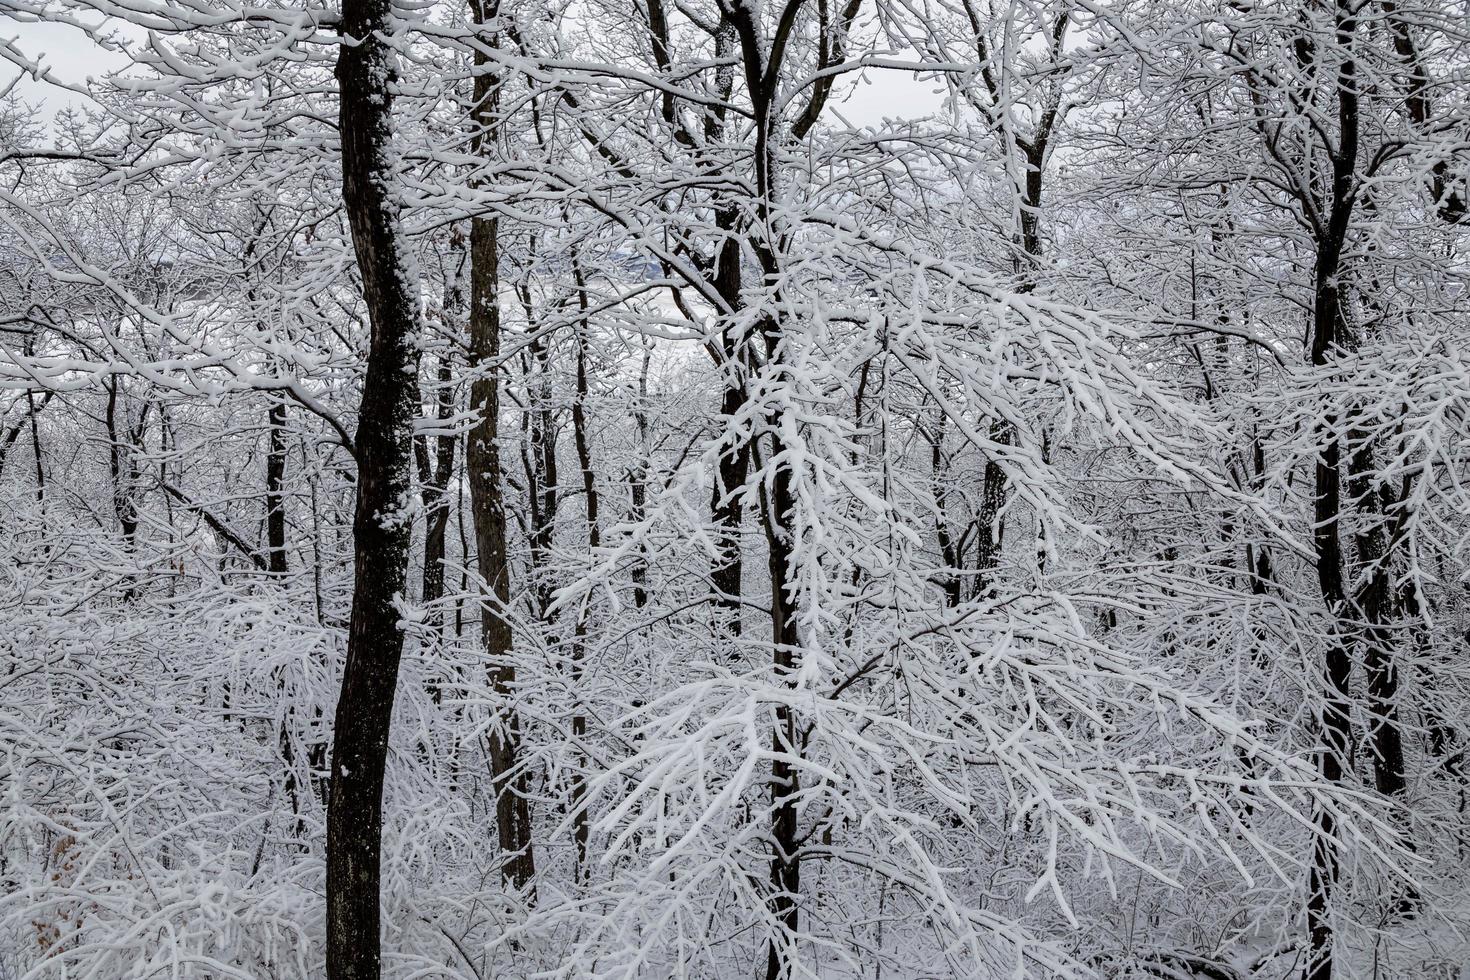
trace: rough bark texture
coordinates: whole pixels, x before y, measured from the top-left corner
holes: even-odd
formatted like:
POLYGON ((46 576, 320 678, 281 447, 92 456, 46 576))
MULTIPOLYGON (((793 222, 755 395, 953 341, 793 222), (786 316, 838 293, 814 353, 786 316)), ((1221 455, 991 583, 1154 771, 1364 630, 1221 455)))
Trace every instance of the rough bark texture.
MULTIPOLYGON (((523 461, 525 469, 531 526, 529 538, 530 578, 537 612, 549 630, 553 629, 552 601, 556 586, 555 573, 551 566, 556 542, 556 520, 559 507, 559 477, 557 465, 557 424, 553 410, 554 394, 551 382, 550 352, 544 339, 538 338, 531 342, 524 358, 527 403, 536 407, 525 414, 526 439, 523 445, 523 461)), ((534 313, 528 295, 525 307, 529 323, 534 313)))
MULTIPOLYGON (((711 501, 711 515, 716 526, 715 542, 718 550, 710 572, 717 616, 735 637, 740 634, 743 568, 740 532, 744 514, 743 487, 749 471, 750 449, 748 438, 738 437, 721 451, 711 501)), ((740 209, 727 203, 717 209, 715 217, 717 233, 722 236, 710 274, 711 283, 729 314, 742 309, 741 247, 738 236, 740 209)), ((719 414, 728 431, 731 422, 743 409, 747 398, 738 341, 724 330, 710 352, 725 374, 719 414)), ((716 57, 730 57, 735 46, 735 29, 723 9, 716 39, 716 57)), ((723 109, 706 115, 705 139, 711 143, 723 137, 727 122, 723 109)), ((721 98, 728 99, 733 88, 734 70, 721 73, 716 85, 721 98)), ((643 506, 639 484, 637 506, 643 506)))
MULTIPOLYGON (((450 507, 446 490, 454 469, 457 435, 446 431, 454 412, 452 361, 447 352, 439 356, 436 371, 435 420, 442 430, 431 438, 423 435, 415 439, 414 448, 421 495, 425 511, 424 547, 421 574, 421 601, 426 610, 426 625, 430 633, 442 640, 445 627, 445 615, 441 603, 445 589, 445 564, 450 507)), ((445 686, 457 683, 459 678, 448 676, 442 667, 430 673, 426 687, 434 703, 441 704, 445 686)))
MULTIPOLYGON (((717 609, 725 626, 733 636, 738 636, 742 630, 741 610, 743 570, 741 528, 744 517, 743 491, 750 467, 750 442, 744 433, 737 433, 732 444, 724 446, 718 463, 716 484, 712 492, 711 511, 716 527, 716 542, 720 550, 711 571, 717 609)), ((740 343, 725 332, 719 340, 719 360, 727 375, 721 397, 720 415, 728 433, 733 427, 733 421, 744 411, 748 398, 740 343)), ((740 249, 734 234, 736 219, 733 212, 721 212, 716 221, 729 236, 720 251, 715 272, 715 287, 731 311, 742 309, 740 249)))
MULTIPOLYGON (((630 518, 635 524, 642 523, 646 514, 646 490, 649 468, 649 427, 647 415, 648 377, 650 362, 650 352, 645 348, 642 360, 639 382, 639 395, 634 415, 638 439, 638 453, 636 461, 627 471, 630 502, 630 518)), ((631 571, 634 588, 634 602, 636 608, 643 609, 648 603, 647 577, 648 567, 645 548, 640 541, 631 571)))
MULTIPOLYGON (((433 453, 430 453, 428 439, 416 444, 422 496, 426 513, 426 523, 421 588, 422 601, 428 609, 429 624, 436 630, 442 630, 444 618, 442 609, 437 605, 444 595, 446 546, 450 509, 446 494, 453 470, 457 437, 451 432, 442 432, 432 438, 433 453)), ((454 412, 452 380, 452 366, 449 355, 439 357, 436 373, 436 421, 442 426, 448 426, 454 412)))
MULTIPOLYGON (((789 704, 782 702, 776 706, 776 723, 771 734, 773 758, 770 789, 773 812, 771 831, 772 853, 770 868, 771 910, 784 935, 784 942, 774 935, 768 949, 766 980, 776 980, 790 976, 791 967, 786 944, 794 942, 799 928, 800 868, 798 817, 795 802, 800 790, 799 769, 789 760, 803 750, 798 740, 794 715, 789 704)), ((778 681, 794 684, 799 640, 794 605, 794 590, 788 586, 792 572, 790 561, 794 542, 792 522, 794 503, 789 468, 782 467, 775 473, 769 498, 763 493, 770 577, 772 582, 771 615, 774 666, 778 681)), ((780 446, 772 445, 773 456, 780 446)))
POLYGON ((266 483, 265 492, 267 541, 269 570, 273 575, 284 576, 288 570, 284 489, 286 470, 286 450, 285 441, 286 407, 283 399, 272 398, 268 416, 268 447, 266 463, 266 483))
POLYGON ((1374 462, 1371 444, 1365 433, 1355 432, 1356 445, 1349 461, 1349 490, 1359 519, 1354 537, 1357 563, 1365 577, 1356 594, 1356 608, 1362 620, 1359 636, 1367 678, 1369 740, 1372 750, 1375 785, 1380 793, 1391 798, 1401 797, 1407 789, 1404 751, 1398 713, 1399 676, 1396 663, 1394 619, 1397 613, 1390 569, 1392 559, 1378 493, 1373 485, 1374 462))
MULTIPOLYGON (((33 436, 33 450, 38 463, 40 455, 38 447, 34 443, 38 438, 36 434, 36 415, 49 401, 52 396, 51 391, 44 394, 38 407, 33 392, 26 392, 28 407, 27 417, 16 421, 6 427, 0 440, 0 473, 2 473, 10 450, 25 428, 29 427, 33 436)), ((44 481, 40 475, 39 465, 37 471, 37 483, 38 491, 44 481)))
POLYGON ((936 413, 934 433, 926 435, 930 442, 931 456, 930 461, 935 511, 935 525, 936 539, 945 568, 939 579, 946 606, 953 609, 961 603, 963 586, 963 539, 956 541, 951 531, 948 516, 948 486, 950 478, 948 460, 943 447, 947 417, 942 410, 936 413))
MULTIPOLYGON (((579 302, 583 317, 577 328, 576 395, 572 410, 575 446, 582 480, 585 519, 589 554, 594 562, 601 546, 600 501, 595 476, 586 413, 589 390, 587 364, 588 298, 579 268, 577 274, 579 302)), ((586 803, 586 776, 578 772, 572 789, 578 878, 583 880, 588 869, 587 864, 590 822, 586 803)), ((587 719, 580 706, 587 623, 587 611, 585 607, 578 614, 573 657, 573 690, 580 703, 572 719, 572 734, 579 747, 586 737, 587 719)), ((580 763, 585 767, 587 755, 583 752, 580 763)))
POLYGON ((510 580, 498 440, 499 388, 494 366, 499 356, 499 311, 496 298, 498 257, 497 222, 492 218, 475 218, 472 227, 471 363, 476 373, 470 396, 479 418, 470 433, 467 455, 468 475, 478 554, 478 569, 491 594, 481 613, 482 637, 489 663, 492 687, 506 705, 489 734, 489 753, 495 790, 499 845, 506 858, 502 873, 519 888, 529 884, 535 872, 529 837, 529 808, 524 796, 525 776, 515 772, 520 733, 518 713, 509 705, 514 697, 515 669, 509 658, 513 644, 512 630, 504 615, 510 604, 510 580))
MULTIPOLYGON (((996 594, 996 570, 999 565, 1003 546, 1004 526, 1001 514, 1009 496, 1009 480, 1003 468, 988 455, 984 467, 981 506, 976 517, 977 545, 974 586, 976 597, 993 598, 996 594)), ((998 444, 1007 445, 1012 443, 1014 428, 1001 420, 993 420, 990 429, 991 439, 998 444)))
MULTIPOLYGON (((481 614, 482 636, 490 669, 490 682, 501 703, 498 719, 488 734, 488 751, 495 794, 498 838, 504 860, 501 874, 518 888, 532 888, 535 871, 528 803, 526 797, 527 775, 517 767, 521 725, 514 704, 516 672, 510 658, 514 638, 505 614, 510 605, 510 574, 498 439, 500 342, 498 222, 494 216, 478 216, 471 221, 470 360, 474 379, 469 398, 478 418, 469 435, 466 459, 478 555, 478 570, 491 592, 481 614)), ((477 51, 473 118, 477 126, 474 149, 483 156, 494 144, 492 135, 497 124, 498 83, 483 52, 477 51)), ((497 16, 496 5, 473 2, 472 16, 483 25, 497 16)))
MULTIPOLYGON (((265 489, 267 556, 267 569, 274 577, 284 577, 288 571, 284 488, 287 463, 285 439, 286 407, 283 399, 273 398, 268 409, 268 442, 265 472, 265 489)), ((288 703, 277 733, 279 748, 285 774, 284 786, 293 816, 290 832, 298 841, 306 836, 306 826, 302 813, 302 795, 293 735, 296 725, 296 708, 288 703)), ((284 669, 277 668, 275 676, 278 691, 285 691, 284 669)))
MULTIPOLYGON (((1342 780, 1351 737, 1349 688, 1352 667, 1341 621, 1346 609, 1340 525, 1341 507, 1341 448, 1335 416, 1324 418, 1317 432, 1322 446, 1315 468, 1314 544, 1320 593, 1334 627, 1326 639, 1323 700, 1319 720, 1318 771, 1325 781, 1334 784, 1342 780)), ((1338 144, 1331 156, 1332 180, 1325 224, 1317 240, 1311 356, 1313 366, 1326 366, 1344 339, 1340 286, 1342 255, 1354 202, 1358 128, 1355 67, 1349 56, 1356 21, 1346 0, 1338 0, 1337 39, 1344 59, 1338 70, 1338 144)), ((1306 980, 1331 980, 1333 969, 1332 895, 1338 879, 1339 863, 1334 842, 1337 821, 1330 807, 1318 804, 1307 900, 1309 951, 1306 980)))
POLYGON ((344 197, 372 329, 355 444, 358 471, 354 534, 354 590, 346 661, 336 715, 327 826, 327 972, 330 980, 376 980, 379 976, 381 802, 390 723, 403 640, 395 600, 405 592, 411 527, 403 508, 411 488, 412 420, 416 407, 418 300, 412 256, 404 240, 390 186, 391 93, 394 56, 383 36, 391 29, 390 0, 343 0, 341 31, 345 36, 336 71, 341 93, 340 114, 344 197))
MULTIPOLYGON (((114 513, 123 537, 125 551, 131 563, 136 551, 137 532, 139 524, 136 495, 139 477, 136 455, 146 428, 147 405, 142 412, 136 427, 128 424, 126 408, 119 409, 119 381, 114 378, 109 381, 104 420, 110 446, 109 466, 113 492, 114 513)), ((124 601, 131 602, 137 598, 137 577, 128 573, 122 580, 127 584, 123 594, 124 601)))

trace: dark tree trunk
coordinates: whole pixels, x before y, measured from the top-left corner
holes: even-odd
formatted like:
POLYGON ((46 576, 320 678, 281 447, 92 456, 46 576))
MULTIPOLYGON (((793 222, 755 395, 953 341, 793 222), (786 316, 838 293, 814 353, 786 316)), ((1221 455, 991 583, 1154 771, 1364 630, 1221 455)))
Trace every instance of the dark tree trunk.
MULTIPOLYGON (((749 474, 751 453, 749 436, 732 423, 743 411, 747 402, 746 374, 739 344, 727 334, 722 334, 719 343, 720 363, 726 375, 721 397, 720 414, 729 442, 722 447, 718 463, 716 484, 712 492, 711 510, 716 528, 715 540, 719 549, 711 572, 716 604, 723 625, 733 637, 742 632, 743 546, 740 533, 744 517, 744 486, 749 474)), ((738 219, 733 211, 722 211, 717 220, 728 236, 720 251, 715 272, 716 290, 732 312, 741 308, 740 248, 734 232, 738 219)))
POLYGON ((286 450, 285 441, 286 407, 283 399, 272 398, 268 416, 268 447, 266 463, 266 482, 265 493, 267 542, 269 570, 273 575, 284 576, 288 570, 284 489, 286 470, 286 450))
MULTIPOLYGON (((1045 576, 1048 557, 1048 529, 1045 521, 1038 512, 1036 526, 1036 567, 1038 576, 1045 576)), ((1044 466, 1050 465, 1051 459, 1051 445, 1049 429, 1043 425, 1041 429, 1040 454, 1040 460, 1044 466)))
MULTIPOLYGON (((578 288, 578 298, 582 314, 576 339, 576 396, 572 409, 574 440, 581 476, 584 500, 584 513, 590 559, 595 563, 601 544, 601 531, 599 519, 599 498, 587 428, 586 407, 589 391, 587 368, 588 297, 580 270, 574 265, 578 288)), ((590 824, 586 803, 586 775, 579 772, 575 778, 572 790, 578 879, 586 877, 590 824)), ((586 735, 586 714, 580 709, 582 672, 587 628, 587 611, 584 607, 578 614, 573 655, 573 692, 580 705, 572 717, 572 735, 580 751, 586 735)), ((586 753, 582 751, 582 765, 586 765, 586 753)))
MULTIPOLYGON (((430 624, 437 630, 442 628, 443 611, 438 605, 445 592, 445 562, 450 508, 445 494, 453 471, 457 437, 452 433, 439 433, 434 438, 435 450, 431 467, 427 467, 427 480, 422 482, 425 508, 427 512, 422 579, 422 599, 429 612, 430 624)), ((452 367, 448 355, 439 357, 436 379, 438 384, 436 419, 442 425, 446 425, 453 414, 452 367)))
POLYGON ((44 394, 38 406, 33 392, 27 391, 25 395, 28 407, 26 419, 17 421, 6 427, 0 441, 0 474, 2 472, 10 450, 17 441, 24 427, 29 429, 36 466, 38 503, 43 498, 44 488, 44 480, 37 423, 37 415, 47 405, 52 395, 51 391, 44 394))
MULTIPOLYGON (((414 438, 414 452, 425 516, 424 550, 421 571, 421 602, 425 609, 425 625, 429 634, 432 663, 425 686, 434 705, 442 704, 445 685, 458 685, 463 678, 443 668, 443 644, 446 617, 442 602, 445 591, 445 565, 450 508, 447 490, 454 471, 458 434, 449 430, 455 407, 453 365, 452 358, 454 327, 451 317, 464 314, 464 301, 461 278, 465 257, 465 237, 457 226, 450 235, 451 254, 458 260, 445 286, 439 317, 444 346, 436 360, 434 379, 434 419, 438 432, 414 438)), ((453 736, 455 769, 459 755, 458 725, 453 736)), ((456 600, 456 621, 460 615, 456 600)), ((457 719, 462 709, 454 710, 457 719)), ((453 785, 458 785, 457 771, 453 785)))
MULTIPOLYGON (((510 606, 510 573, 498 438, 499 403, 500 312, 498 302, 498 219, 480 215, 471 222, 470 358, 473 378, 469 401, 478 418, 469 435, 466 461, 478 555, 478 571, 491 592, 481 612, 481 627, 492 687, 500 703, 495 721, 487 735, 503 876, 519 889, 534 889, 535 869, 527 792, 528 776, 518 765, 521 720, 514 706, 516 673, 512 660, 513 635, 506 616, 510 606)), ((476 127, 474 150, 482 157, 494 149, 498 117, 499 81, 486 54, 477 49, 473 117, 476 127)), ((493 31, 499 5, 472 0, 472 15, 485 31, 493 31)))
MULTIPOLYGON (((433 454, 429 450, 429 437, 418 437, 414 447, 422 500, 426 514, 423 561, 421 576, 421 601, 426 610, 426 624, 430 633, 441 640, 444 629, 444 611, 441 604, 445 589, 445 562, 450 511, 446 490, 453 471, 457 437, 454 433, 442 431, 432 436, 433 454)), ((447 352, 438 357, 436 373, 436 421, 442 429, 447 427, 454 411, 452 363, 447 352)), ((445 682, 450 680, 437 670, 426 684, 433 703, 441 704, 445 682)))
MULTIPOLYGON (((1336 416, 1324 417, 1316 432, 1321 446, 1314 470, 1314 543, 1319 587, 1331 624, 1324 661, 1324 689, 1319 721, 1318 768, 1324 781, 1334 785, 1342 782, 1351 736, 1349 693, 1351 666, 1343 619, 1347 611, 1340 530, 1341 504, 1341 445, 1336 416)), ((1343 60, 1337 72, 1338 143, 1331 153, 1332 181, 1326 217, 1316 244, 1311 358, 1313 366, 1326 366, 1346 339, 1339 280, 1345 241, 1354 204, 1358 130, 1356 68, 1350 56, 1356 21, 1350 0, 1337 0, 1336 38, 1343 60)), ((1306 980, 1332 980, 1334 944, 1331 904, 1340 871, 1334 839, 1337 827, 1332 808, 1319 803, 1315 815, 1316 829, 1307 900, 1309 951, 1306 980)))
MULTIPOLYGON (((288 573, 284 488, 287 462, 285 440, 286 407, 283 399, 272 397, 268 413, 268 440, 265 479, 266 529, 267 535, 267 570, 275 577, 283 577, 288 573)), ((301 787, 294 734, 296 713, 294 707, 288 702, 278 730, 278 743, 285 774, 284 788, 292 813, 291 835, 299 842, 307 833, 302 811, 301 787)), ((277 667, 275 677, 278 695, 284 696, 286 690, 284 668, 277 667)))
POLYGON ((1399 681, 1394 648, 1395 642, 1392 620, 1397 610, 1394 600, 1387 534, 1372 477, 1374 469, 1372 445, 1366 433, 1354 432, 1356 444, 1349 460, 1349 491, 1359 518, 1355 535, 1356 561, 1367 577, 1358 591, 1356 605, 1363 622, 1359 638, 1363 649, 1369 714, 1369 741, 1372 751, 1376 789, 1387 798, 1401 798, 1407 787, 1404 752, 1397 705, 1399 681))
MULTIPOLYGON (((138 480, 136 457, 137 443, 141 438, 146 418, 146 407, 136 431, 127 424, 125 407, 119 420, 119 381, 115 377, 110 379, 104 420, 109 443, 109 468, 112 484, 114 513, 123 537, 125 552, 131 562, 135 558, 138 521, 136 492, 138 480)), ((127 584, 123 595, 124 601, 132 602, 137 596, 136 575, 129 573, 123 578, 127 584)))
MULTIPOLYGON (((1010 134, 1003 151, 1015 155, 1020 178, 1014 185, 1016 214, 1014 270, 1019 280, 1018 292, 1029 293, 1038 286, 1044 250, 1042 216, 1046 170, 1053 135, 1066 112, 1058 91, 1043 94, 1037 115, 1024 122, 1017 119, 1012 95, 1006 91, 1007 81, 996 76, 992 54, 978 10, 967 0, 963 6, 974 37, 981 85, 971 89, 971 102, 990 122, 995 132, 1010 134)), ((977 549, 972 595, 978 598, 993 598, 997 593, 996 570, 1000 563, 1004 530, 1002 514, 1011 490, 1006 472, 989 453, 984 466, 980 512, 976 515, 977 549)), ((1073 14, 1065 8, 1053 18, 1046 39, 1051 71, 1044 74, 1064 75, 1070 70, 1064 58, 1065 38, 1073 14)), ((998 445, 1009 446, 1018 444, 1018 434, 1012 424, 999 418, 990 421, 990 439, 998 445)), ((1038 529, 1037 572, 1044 573, 1046 564, 1044 528, 1038 529)), ((1043 462, 1048 454, 1047 434, 1043 431, 1043 462)))
POLYGON ((963 538, 957 542, 952 535, 948 518, 948 488, 950 477, 948 463, 943 450, 947 418, 942 408, 937 412, 933 434, 927 434, 931 448, 931 473, 935 511, 935 532, 941 558, 945 566, 939 580, 946 607, 953 609, 960 604, 963 593, 963 538))
MULTIPOLYGON (((999 565, 1003 543, 1004 526, 1001 514, 1009 494, 1009 481, 1003 468, 988 455, 984 467, 981 506, 976 519, 977 540, 976 571, 974 595, 991 599, 997 594, 995 572, 999 565)), ((996 420, 991 423, 990 434, 993 441, 1001 445, 1009 445, 1013 437, 1013 427, 1002 421, 996 420)))
MULTIPOLYGON (((529 452, 524 458, 532 519, 530 538, 531 579, 538 614, 550 631, 553 617, 550 609, 555 586, 551 565, 555 544, 556 521, 559 504, 559 477, 557 465, 557 431, 555 415, 552 409, 553 396, 548 345, 538 338, 530 346, 526 389, 528 408, 526 419, 529 452), (535 384, 529 382, 534 365, 535 384)), ((532 307, 528 301, 525 308, 530 323, 532 307)))
POLYGON ((350 223, 372 333, 354 447, 358 466, 354 526, 354 589, 345 667, 336 713, 327 824, 327 969, 329 980, 376 980, 380 975, 380 887, 381 803, 390 726, 403 640, 395 600, 405 594, 412 522, 402 510, 411 488, 412 428, 417 399, 418 299, 413 257, 399 223, 398 207, 390 191, 392 173, 391 84, 396 59, 385 36, 393 30, 392 0, 343 0, 340 32, 354 41, 341 46, 336 72, 340 87, 340 124, 344 203, 350 223))
MULTIPOLYGON (((1394 50, 1403 67, 1404 96, 1402 104, 1411 124, 1412 130, 1418 138, 1436 141, 1434 110, 1430 95, 1431 76, 1413 33, 1413 20, 1402 15, 1394 0, 1381 0, 1380 5, 1393 42, 1394 50)), ((1453 161, 1449 144, 1440 144, 1445 147, 1439 150, 1426 178, 1427 188, 1439 219, 1450 224, 1460 224, 1470 213, 1470 202, 1463 190, 1453 187, 1454 175, 1450 168, 1453 161)))
POLYGON ((24 427, 24 421, 19 420, 6 428, 0 440, 0 473, 3 473, 5 463, 10 449, 18 439, 24 427))
POLYGON ((497 221, 493 218, 475 218, 472 225, 471 361, 477 375, 471 390, 471 402, 478 416, 469 438, 467 464, 480 574, 491 592, 481 614, 483 639, 493 688, 504 704, 489 734, 489 753, 495 794, 499 843, 505 859, 503 874, 519 888, 530 884, 535 871, 529 836, 529 807, 524 795, 526 776, 517 769, 520 728, 518 712, 512 706, 516 673, 510 660, 514 638, 506 617, 510 604, 510 574, 498 441, 499 383, 493 366, 499 358, 498 258, 497 221))
MULTIPOLYGON (((1318 768, 1324 781, 1334 784, 1341 783, 1350 742, 1350 718, 1348 698, 1351 665, 1340 618, 1346 610, 1338 521, 1340 512, 1340 450, 1336 434, 1331 431, 1336 419, 1326 418, 1318 433, 1326 439, 1315 466, 1314 540, 1319 587, 1334 627, 1326 638, 1323 701, 1319 718, 1318 768)), ((1329 807, 1318 804, 1307 908, 1311 949, 1308 980, 1330 980, 1332 973, 1332 929, 1329 912, 1331 895, 1337 881, 1338 861, 1333 841, 1337 825, 1329 807)))
POLYGON ((51 393, 47 393, 38 407, 35 401, 33 392, 28 391, 26 395, 28 404, 29 423, 36 483, 36 498, 38 504, 44 505, 46 486, 44 460, 39 432, 38 417, 40 411, 50 401, 51 393))
MULTIPOLYGON (((634 467, 630 467, 627 473, 630 501, 630 517, 634 523, 641 523, 646 513, 646 464, 641 460, 634 467)), ((648 604, 647 575, 647 561, 640 546, 638 557, 634 560, 631 571, 635 609, 643 609, 648 604)))
MULTIPOLYGON (((630 517, 635 524, 643 522, 646 514, 646 491, 649 468, 649 427, 647 410, 648 380, 651 356, 650 350, 645 345, 641 363, 637 405, 634 411, 634 418, 638 440, 637 461, 627 472, 630 500, 630 517)), ((643 609, 648 603, 647 577, 648 567, 645 550, 641 542, 630 572, 634 587, 634 608, 643 609)))
MULTIPOLYGON (((800 862, 796 799, 800 790, 799 769, 788 760, 801 752, 791 705, 783 702, 776 706, 776 723, 772 732, 773 759, 770 787, 772 807, 772 854, 769 872, 772 911, 784 936, 773 936, 768 949, 766 980, 780 980, 790 976, 790 964, 784 944, 795 942, 799 926, 800 862)), ((773 476, 770 494, 761 493, 768 549, 769 574, 772 585, 771 608, 773 655, 776 679, 781 683, 794 684, 799 641, 790 560, 793 549, 793 518, 794 498, 790 470, 783 465, 773 476)), ((773 458, 782 450, 773 435, 771 453, 773 458)))

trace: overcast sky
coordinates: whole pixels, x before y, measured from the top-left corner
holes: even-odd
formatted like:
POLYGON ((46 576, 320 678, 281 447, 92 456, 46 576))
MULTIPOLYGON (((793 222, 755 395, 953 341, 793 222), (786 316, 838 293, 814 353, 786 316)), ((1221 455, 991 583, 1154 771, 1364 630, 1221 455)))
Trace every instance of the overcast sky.
MULTIPOLYGON (((62 82, 81 86, 90 77, 100 77, 126 66, 129 60, 124 55, 103 49, 79 30, 65 25, 21 23, 0 15, 0 37, 10 40, 25 56, 38 61, 62 82)), ((852 125, 874 125, 889 117, 916 118, 933 113, 940 108, 939 81, 917 81, 907 73, 873 70, 859 84, 838 86, 837 94, 842 100, 834 106, 852 125)), ((40 101, 54 111, 68 105, 81 105, 85 100, 75 93, 26 78, 17 89, 28 101, 40 101)), ((7 83, 17 72, 8 65, 3 76, 7 83)), ((125 33, 142 39, 142 33, 130 27, 125 33)))
MULTIPOLYGON (((0 35, 9 40, 27 57, 38 62, 62 82, 81 85, 90 77, 101 77, 128 64, 126 56, 101 48, 77 28, 56 24, 19 23, 7 17, 0 17, 0 35)), ((48 84, 27 78, 17 88, 26 100, 39 100, 52 107, 81 103, 81 97, 48 84)), ((5 76, 6 82, 16 74, 15 67, 8 67, 5 76)))

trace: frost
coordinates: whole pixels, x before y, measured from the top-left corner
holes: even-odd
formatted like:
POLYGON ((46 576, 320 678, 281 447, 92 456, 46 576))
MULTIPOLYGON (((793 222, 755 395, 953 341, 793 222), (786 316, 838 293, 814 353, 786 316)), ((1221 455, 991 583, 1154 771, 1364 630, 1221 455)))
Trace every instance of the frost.
POLYGON ((1470 365, 1464 290, 1466 39, 1450 4, 997 4, 720 0, 712 4, 238 6, 163 0, 8 0, 19 34, 0 49, 21 77, 0 110, 0 604, 0 977, 246 978, 327 976, 326 880, 328 827, 356 831, 347 911, 379 909, 384 978, 844 978, 1446 976, 1467 960, 1465 748, 1470 365), (365 57, 362 134, 340 124, 338 58, 365 57), (383 750, 382 796, 330 819, 334 744, 359 735, 336 789, 374 790, 383 750), (127 65, 83 86, 64 70, 75 39, 127 65), (381 819, 380 882, 359 873, 381 819))

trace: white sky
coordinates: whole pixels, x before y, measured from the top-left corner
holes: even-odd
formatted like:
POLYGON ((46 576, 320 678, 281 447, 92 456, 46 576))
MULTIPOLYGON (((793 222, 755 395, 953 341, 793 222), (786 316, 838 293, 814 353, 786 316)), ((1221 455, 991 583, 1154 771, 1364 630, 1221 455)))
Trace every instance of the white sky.
MULTIPOLYGON (((24 55, 46 67, 62 82, 81 86, 89 78, 99 78, 128 65, 127 57, 99 46, 78 29, 58 24, 22 23, 0 15, 0 36, 11 41, 24 55)), ((834 93, 834 106, 851 124, 862 126, 879 124, 886 118, 917 118, 937 112, 941 104, 940 81, 917 81, 910 74, 887 70, 869 70, 857 85, 845 79, 834 93)), ((76 93, 27 78, 16 89, 27 101, 39 101, 53 112, 64 107, 82 105, 86 100, 76 93)), ((19 72, 13 66, 0 62, 0 76, 6 83, 19 72)), ((125 33, 141 36, 134 28, 125 33)))
MULTIPOLYGON (((21 53, 48 70, 63 83, 81 84, 91 77, 101 77, 112 71, 125 67, 128 62, 126 56, 106 50, 91 40, 80 29, 58 24, 20 23, 8 17, 0 17, 0 37, 10 40, 21 53)), ((39 101, 53 110, 69 105, 77 105, 84 101, 81 96, 46 83, 27 78, 16 88, 22 97, 30 101, 39 101)), ((7 64, 1 69, 6 83, 19 72, 16 67, 7 64)))

